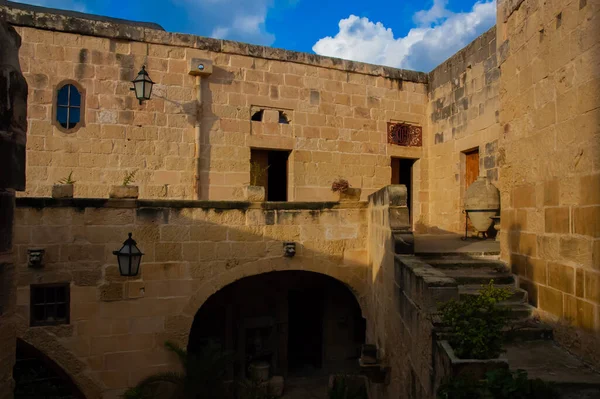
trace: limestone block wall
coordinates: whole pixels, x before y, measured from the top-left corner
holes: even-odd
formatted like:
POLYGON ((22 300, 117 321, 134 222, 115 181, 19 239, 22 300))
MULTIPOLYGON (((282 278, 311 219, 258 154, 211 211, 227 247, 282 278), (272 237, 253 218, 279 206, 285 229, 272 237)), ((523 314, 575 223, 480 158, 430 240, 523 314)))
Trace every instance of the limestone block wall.
POLYGON ((385 187, 369 197, 368 217, 369 241, 369 264, 371 268, 369 275, 369 316, 367 320, 367 343, 377 345, 382 365, 390 368, 389 385, 373 385, 371 394, 373 398, 426 398, 434 396, 435 385, 443 376, 439 375, 436 381, 433 361, 434 355, 431 315, 438 303, 459 297, 456 283, 425 263, 415 259, 414 256, 402 256, 397 254, 403 252, 405 243, 410 240, 410 227, 406 205, 406 189, 403 185, 385 187))
POLYGON ((569 348, 587 356, 588 360, 598 363, 600 359, 600 156, 600 5, 595 1, 566 0, 543 2, 525 0, 517 2, 504 1, 499 4, 498 21, 499 64, 502 71, 500 82, 500 120, 502 127, 499 149, 503 162, 500 171, 502 202, 502 256, 519 276, 521 286, 529 291, 529 297, 549 320, 562 320, 556 326, 555 336, 569 348))
MULTIPOLYGON (((24 38, 20 55, 25 75, 30 85, 29 125, 30 131, 27 190, 24 196, 49 196, 52 184, 74 171, 76 197, 107 197, 110 185, 122 183, 124 172, 136 169, 141 198, 236 200, 243 199, 243 187, 250 183, 250 156, 252 148, 289 151, 288 168, 288 200, 301 201, 332 200, 331 183, 337 177, 346 177, 353 187, 362 188, 364 197, 391 182, 390 151, 386 142, 386 124, 390 121, 401 121, 424 125, 426 109, 426 74, 220 40, 170 33, 154 28, 34 11, 0 6, 0 11, 24 38), (76 81, 85 93, 85 126, 66 134, 54 125, 53 97, 58 85, 66 81, 76 81), (139 106, 129 88, 142 64, 156 83, 152 99, 139 106), (193 57, 212 61, 213 73, 200 84, 202 107, 198 106, 197 80, 189 74, 193 57), (263 110, 263 121, 251 121, 252 115, 263 110), (289 124, 279 123, 280 111, 287 116, 289 124)), ((421 149, 400 149, 393 150, 394 156, 421 157, 421 149)))
POLYGON ((428 114, 429 132, 426 159, 428 167, 428 207, 429 215, 425 222, 426 226, 417 226, 421 230, 434 233, 453 232, 464 232, 465 217, 461 212, 464 207, 465 177, 465 152, 475 149, 479 149, 479 174, 486 176, 495 184, 498 179, 498 141, 500 128, 499 121, 499 82, 500 70, 497 65, 496 44, 496 28, 493 27, 435 69, 429 75, 429 95, 428 114))
POLYGON ((162 347, 167 338, 186 344, 194 315, 210 295, 227 285, 244 277, 277 270, 308 270, 332 276, 350 287, 367 317, 367 228, 366 203, 305 203, 264 205, 231 202, 131 201, 75 199, 71 201, 21 197, 17 202, 15 226, 15 251, 17 255, 17 315, 18 335, 55 360, 72 378, 88 398, 117 398, 124 388, 134 385, 143 377, 160 370, 173 369, 178 361, 162 347), (70 283, 70 324, 51 327, 29 327, 30 284, 55 283, 70 283), (120 277, 113 251, 119 249, 130 231, 144 254, 139 278, 120 277), (40 270, 27 268, 26 250, 34 246, 46 249, 45 266, 40 270), (292 258, 284 258, 283 241, 296 241, 296 255, 292 258))

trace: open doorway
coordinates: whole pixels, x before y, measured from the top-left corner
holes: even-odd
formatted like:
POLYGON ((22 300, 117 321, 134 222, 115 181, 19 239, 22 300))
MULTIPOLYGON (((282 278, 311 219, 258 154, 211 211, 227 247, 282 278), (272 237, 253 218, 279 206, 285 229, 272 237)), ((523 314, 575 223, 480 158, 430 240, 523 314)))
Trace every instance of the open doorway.
POLYGON ((323 339, 323 298, 311 291, 290 290, 288 294, 289 320, 288 355, 289 369, 291 373, 311 374, 311 370, 313 371, 322 367, 323 339))
POLYGON ((392 178, 391 184, 401 184, 406 186, 407 190, 407 206, 409 210, 410 220, 412 225, 413 214, 412 210, 413 202, 413 166, 416 160, 415 159, 401 158, 391 158, 392 178))
POLYGON ((265 187, 265 196, 267 201, 288 201, 288 165, 289 151, 275 150, 251 149, 251 164, 255 166, 251 168, 251 181, 255 182, 254 184, 265 187))

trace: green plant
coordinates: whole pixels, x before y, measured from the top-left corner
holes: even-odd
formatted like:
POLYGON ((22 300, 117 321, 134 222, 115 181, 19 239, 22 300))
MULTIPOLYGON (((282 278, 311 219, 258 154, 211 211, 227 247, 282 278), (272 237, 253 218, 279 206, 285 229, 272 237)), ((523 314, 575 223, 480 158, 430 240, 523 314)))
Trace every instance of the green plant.
POLYGON ((136 169, 131 172, 125 172, 125 173, 122 185, 124 186, 128 186, 131 183, 135 182, 135 176, 137 172, 137 169, 136 169))
POLYGON ((328 399, 367 399, 367 393, 364 384, 356 385, 348 384, 348 376, 335 376, 332 388, 329 389, 328 394, 328 399))
POLYGON ((486 398, 485 393, 486 390, 485 381, 479 381, 472 378, 466 378, 449 378, 439 387, 437 394, 437 398, 442 399, 481 399, 486 398))
POLYGON ((539 379, 528 379, 528 375, 526 371, 520 370, 513 372, 507 369, 492 370, 486 374, 486 382, 487 388, 494 399, 558 399, 560 396, 552 383, 546 382, 539 379))
POLYGON ((266 166, 267 167, 262 167, 260 163, 256 162, 251 162, 250 174, 251 178, 251 185, 253 186, 257 186, 258 184, 266 174, 268 169, 270 168, 270 165, 266 166))
POLYGON ((75 182, 76 181, 72 180, 73 171, 71 171, 67 177, 63 178, 58 181, 59 184, 74 184, 75 182))
POLYGON ((338 192, 343 193, 347 191, 350 187, 348 180, 341 178, 339 178, 333 181, 331 189, 334 192, 338 192))
POLYGON ((442 399, 558 399, 560 396, 553 384, 537 379, 528 379, 527 371, 519 370, 512 372, 507 369, 499 369, 487 372, 485 379, 478 381, 468 376, 463 376, 447 379, 439 388, 437 394, 437 398, 442 399))
POLYGON ((441 306, 441 315, 443 323, 450 328, 450 337, 449 341, 457 357, 461 358, 482 359, 496 358, 502 352, 502 330, 507 322, 507 312, 496 304, 507 299, 513 294, 507 289, 494 287, 492 279, 487 286, 483 286, 478 295, 469 296, 462 301, 451 300, 441 306))
POLYGON ((165 372, 152 375, 144 379, 134 387, 127 390, 123 395, 123 399, 152 399, 156 398, 183 399, 222 399, 224 390, 224 380, 229 366, 233 360, 233 353, 223 352, 219 346, 211 342, 204 346, 198 355, 189 353, 170 341, 166 341, 165 347, 177 355, 183 370, 182 372, 165 372))

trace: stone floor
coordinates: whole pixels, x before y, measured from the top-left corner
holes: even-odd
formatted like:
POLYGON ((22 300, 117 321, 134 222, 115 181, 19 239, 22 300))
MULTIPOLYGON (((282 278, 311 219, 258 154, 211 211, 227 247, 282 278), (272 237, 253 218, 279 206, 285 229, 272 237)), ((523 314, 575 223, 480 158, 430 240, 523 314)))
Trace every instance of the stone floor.
POLYGON ((469 238, 466 240, 461 240, 464 236, 456 234, 434 235, 419 235, 415 234, 415 254, 453 254, 458 253, 468 255, 468 254, 477 255, 495 255, 500 253, 500 243, 492 239, 485 240, 473 238, 469 238))
POLYGON ((328 395, 328 386, 329 376, 319 376, 317 377, 304 377, 288 378, 285 382, 285 390, 282 399, 327 399, 328 395))
POLYGON ((573 383, 590 384, 597 385, 600 389, 600 375, 589 368, 580 360, 570 354, 552 341, 544 340, 532 341, 513 343, 506 346, 506 356, 512 369, 522 369, 528 372, 529 378, 539 378, 546 381, 553 381, 557 383, 573 383))

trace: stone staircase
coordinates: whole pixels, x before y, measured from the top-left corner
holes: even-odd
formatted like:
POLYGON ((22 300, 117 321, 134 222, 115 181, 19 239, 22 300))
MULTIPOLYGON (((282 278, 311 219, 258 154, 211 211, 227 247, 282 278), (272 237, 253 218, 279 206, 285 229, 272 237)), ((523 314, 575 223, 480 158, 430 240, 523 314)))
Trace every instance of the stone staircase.
MULTIPOLYGON (((534 315, 534 307, 528 304, 528 292, 519 288, 515 277, 505 263, 499 260, 499 255, 493 252, 471 253, 428 253, 414 254, 421 260, 456 281, 459 291, 459 299, 472 295, 477 295, 481 287, 493 280, 494 285, 511 289, 515 293, 500 305, 509 308, 510 323, 505 330, 506 343, 505 348, 510 370, 525 369, 531 378, 538 378, 556 383, 561 392, 562 398, 569 399, 581 398, 586 399, 600 399, 600 374, 591 369, 574 356, 557 345, 553 340, 552 327, 539 321, 534 315)), ((434 316, 433 319, 439 340, 446 336, 439 316, 434 316)))

